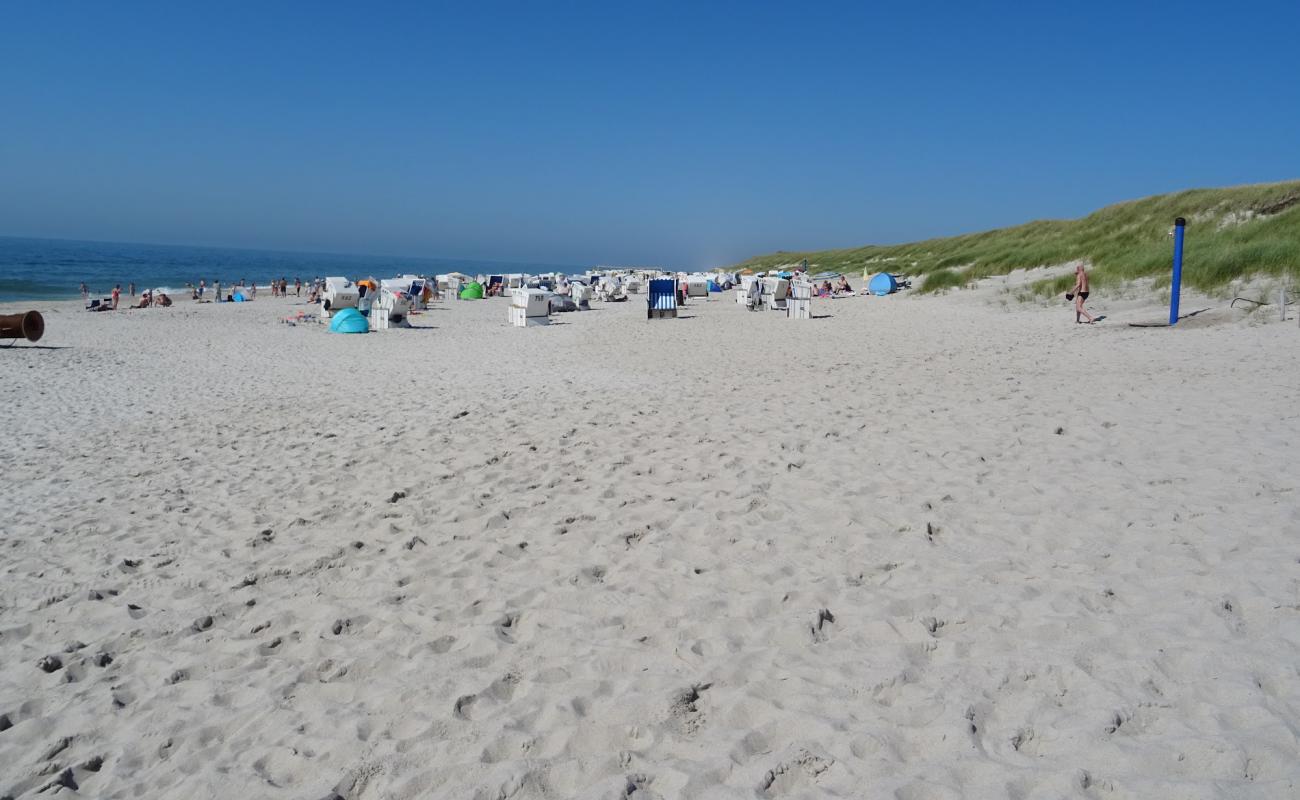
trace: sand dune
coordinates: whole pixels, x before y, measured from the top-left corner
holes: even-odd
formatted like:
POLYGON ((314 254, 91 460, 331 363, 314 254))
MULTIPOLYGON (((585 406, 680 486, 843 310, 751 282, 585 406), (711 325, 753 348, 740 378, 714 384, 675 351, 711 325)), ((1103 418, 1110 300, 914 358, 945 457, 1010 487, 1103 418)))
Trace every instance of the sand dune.
POLYGON ((47 303, 47 348, 0 351, 3 537, 0 552, 0 796, 377 798, 1294 797, 1300 794, 1300 506, 1296 486, 1300 357, 1295 326, 1240 323, 1173 331, 1072 324, 1069 310, 1000 305, 981 293, 819 302, 811 323, 749 313, 724 300, 692 305, 681 320, 647 323, 637 302, 560 316, 551 328, 510 329, 502 302, 448 303, 418 317, 418 329, 349 337, 279 323, 288 301, 96 314, 47 303))

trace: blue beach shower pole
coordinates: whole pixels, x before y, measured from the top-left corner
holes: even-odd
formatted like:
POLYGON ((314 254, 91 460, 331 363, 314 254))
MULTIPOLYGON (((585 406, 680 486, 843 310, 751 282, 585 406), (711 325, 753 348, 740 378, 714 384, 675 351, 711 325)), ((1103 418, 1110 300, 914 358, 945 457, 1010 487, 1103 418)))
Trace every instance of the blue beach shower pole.
POLYGON ((1178 320, 1183 252, 1183 242, 1186 222, 1184 218, 1180 217, 1175 220, 1173 268, 1171 290, 1171 297, 1169 323, 1172 327, 1178 320))

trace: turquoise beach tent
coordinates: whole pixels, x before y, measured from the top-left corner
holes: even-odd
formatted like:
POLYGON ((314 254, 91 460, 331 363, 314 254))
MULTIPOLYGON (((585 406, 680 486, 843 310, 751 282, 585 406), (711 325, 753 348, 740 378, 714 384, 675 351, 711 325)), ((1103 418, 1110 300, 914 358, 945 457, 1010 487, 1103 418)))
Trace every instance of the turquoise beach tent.
POLYGON ((869 283, 868 288, 871 294, 878 296, 884 296, 897 291, 897 282, 893 275, 888 273, 879 273, 872 277, 869 283))
POLYGON ((239 292, 235 292, 232 296, 233 302, 245 302, 245 298, 243 294, 239 292))
POLYGON ((336 313, 331 320, 329 331, 333 333, 366 333, 368 329, 368 320, 355 308, 345 308, 336 313))

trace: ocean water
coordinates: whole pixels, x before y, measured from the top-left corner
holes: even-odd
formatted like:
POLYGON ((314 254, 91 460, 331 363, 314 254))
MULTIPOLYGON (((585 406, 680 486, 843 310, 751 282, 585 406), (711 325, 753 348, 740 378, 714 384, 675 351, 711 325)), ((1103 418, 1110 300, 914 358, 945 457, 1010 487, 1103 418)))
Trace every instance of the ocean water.
POLYGON ((134 281, 137 293, 146 288, 165 287, 176 289, 205 280, 210 287, 215 279, 228 286, 243 280, 264 285, 279 278, 310 280, 331 275, 384 278, 402 274, 429 274, 460 271, 468 274, 578 272, 584 268, 570 265, 328 254, 0 237, 0 301, 68 299, 80 297, 80 283, 86 283, 94 297, 107 295, 116 283, 121 285, 124 293, 134 281))

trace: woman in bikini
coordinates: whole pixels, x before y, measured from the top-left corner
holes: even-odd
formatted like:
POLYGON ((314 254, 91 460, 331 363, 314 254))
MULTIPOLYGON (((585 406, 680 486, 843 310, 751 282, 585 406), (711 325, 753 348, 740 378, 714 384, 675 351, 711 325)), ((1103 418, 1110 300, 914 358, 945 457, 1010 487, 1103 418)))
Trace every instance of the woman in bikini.
POLYGON ((1076 280, 1072 292, 1067 294, 1067 299, 1074 299, 1076 315, 1076 323, 1082 322, 1081 316, 1085 318, 1088 324, 1092 323, 1095 319, 1084 309, 1084 303, 1089 295, 1089 280, 1083 264, 1079 263, 1076 267, 1076 280))

